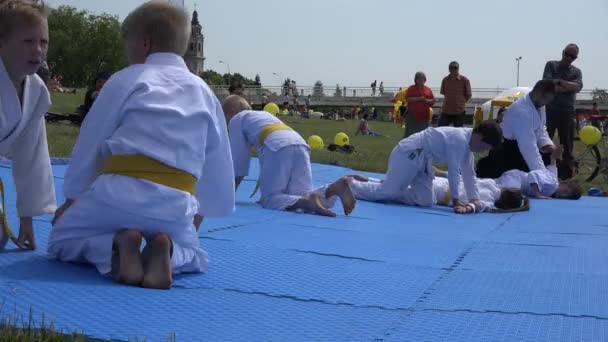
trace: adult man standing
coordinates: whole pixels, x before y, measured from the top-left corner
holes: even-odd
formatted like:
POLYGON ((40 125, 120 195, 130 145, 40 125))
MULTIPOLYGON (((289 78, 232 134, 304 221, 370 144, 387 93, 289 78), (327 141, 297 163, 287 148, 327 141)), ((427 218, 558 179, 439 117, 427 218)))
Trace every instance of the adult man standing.
POLYGON ((470 82, 467 78, 459 73, 459 66, 458 62, 454 61, 449 64, 449 72, 450 74, 443 79, 440 92, 444 97, 442 111, 438 125, 439 126, 448 126, 452 123, 454 127, 462 127, 464 123, 464 119, 466 112, 466 104, 472 97, 470 82))
POLYGON ((573 158, 572 154, 575 124, 575 109, 576 93, 580 92, 583 87, 582 75, 581 70, 571 64, 578 58, 579 48, 576 44, 568 44, 562 52, 562 57, 560 61, 550 61, 546 64, 543 75, 543 79, 552 80, 556 85, 556 94, 553 102, 547 105, 547 130, 550 138, 552 139, 557 129, 560 139, 560 143, 563 147, 562 163, 568 167, 560 169, 560 178, 568 178, 572 176, 572 164, 573 158))

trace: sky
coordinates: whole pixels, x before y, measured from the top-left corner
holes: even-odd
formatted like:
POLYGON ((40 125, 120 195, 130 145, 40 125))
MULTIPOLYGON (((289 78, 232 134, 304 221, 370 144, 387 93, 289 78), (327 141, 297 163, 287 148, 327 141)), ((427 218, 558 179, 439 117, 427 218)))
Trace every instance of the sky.
MULTIPOLYGON (((516 85, 517 69, 516 57, 521 56, 520 85, 531 86, 541 77, 546 60, 561 59, 561 51, 570 42, 578 43, 581 50, 575 65, 582 69, 584 89, 608 88, 608 0, 584 0, 572 1, 558 0, 499 1, 489 0, 424 0, 418 1, 384 0, 185 0, 188 11, 197 8, 205 37, 205 68, 227 73, 227 65, 218 62, 223 59, 230 66, 231 72, 238 72, 252 79, 258 73, 264 85, 279 85, 279 76, 295 79, 300 87, 310 85, 320 79, 327 88, 339 86, 368 86, 374 80, 383 81, 386 87, 411 85, 415 71, 425 71, 429 86, 439 86, 448 69, 449 62, 455 60, 460 63, 461 73, 469 78, 473 88, 508 88, 516 85)), ((47 0, 52 6, 67 5, 97 13, 109 13, 122 19, 144 0, 47 0)))

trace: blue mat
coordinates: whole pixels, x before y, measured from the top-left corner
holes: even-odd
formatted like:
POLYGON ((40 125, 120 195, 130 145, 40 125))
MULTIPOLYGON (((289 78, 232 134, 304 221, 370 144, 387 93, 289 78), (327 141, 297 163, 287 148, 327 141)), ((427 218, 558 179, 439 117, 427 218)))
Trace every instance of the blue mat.
MULTIPOLYGON (((145 337, 152 342, 174 337, 178 341, 551 341, 605 341, 608 337, 608 239, 608 201, 588 197, 578 201, 532 201, 532 211, 519 214, 459 216, 444 208, 420 209, 394 205, 359 202, 352 217, 328 218, 310 215, 264 210, 249 197, 255 185, 257 165, 253 163, 253 176, 247 178, 239 190, 237 212, 232 217, 206 220, 200 232, 201 243, 210 255, 210 269, 208 274, 178 276, 171 291, 158 291, 122 286, 100 277, 92 267, 58 263, 45 258, 43 254, 50 228, 50 216, 37 218, 36 226, 39 250, 31 253, 15 252, 0 254, 0 318, 17 317, 27 320, 31 309, 36 324, 44 320, 65 331, 78 331, 95 338, 123 340, 145 337)), ((326 165, 313 165, 315 185, 332 181, 353 171, 326 165)), ((18 221, 14 212, 15 192, 10 180, 10 164, 0 160, 0 175, 7 183, 10 223, 17 228, 18 221)), ((57 189, 60 196, 67 160, 60 160, 53 165, 57 189)))

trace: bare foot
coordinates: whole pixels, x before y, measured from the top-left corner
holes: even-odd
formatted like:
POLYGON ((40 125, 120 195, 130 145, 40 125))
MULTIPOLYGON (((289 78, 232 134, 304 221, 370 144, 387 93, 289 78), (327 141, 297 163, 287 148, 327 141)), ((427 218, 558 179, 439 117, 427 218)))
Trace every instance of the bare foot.
POLYGON ((142 239, 142 235, 139 231, 132 229, 119 232, 114 236, 112 252, 112 276, 115 281, 130 285, 141 285, 144 275, 141 255, 140 250, 142 239))
POLYGON ((172 244, 171 240, 167 234, 162 233, 156 235, 147 241, 147 244, 142 254, 144 267, 144 275, 142 285, 144 288, 163 289, 170 289, 172 284, 171 255, 172 244))
POLYGON ((344 210, 345 215, 350 215, 355 208, 356 200, 349 183, 347 177, 344 177, 335 183, 336 185, 336 194, 340 197, 344 210))
POLYGON ((320 195, 317 193, 312 193, 308 199, 308 201, 307 199, 308 205, 307 209, 310 211, 317 213, 324 216, 336 217, 336 214, 332 211, 326 208, 321 204, 320 195))

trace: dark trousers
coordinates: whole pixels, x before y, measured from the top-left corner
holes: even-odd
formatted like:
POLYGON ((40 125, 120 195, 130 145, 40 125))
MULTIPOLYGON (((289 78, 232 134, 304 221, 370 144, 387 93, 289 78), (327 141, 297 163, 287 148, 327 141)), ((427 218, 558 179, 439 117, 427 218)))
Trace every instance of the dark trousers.
POLYGON ((441 115, 438 124, 439 127, 446 126, 453 124, 454 127, 463 127, 464 123, 464 120, 466 112, 461 112, 463 113, 455 114, 441 113, 441 115))
MULTIPOLYGON (((516 140, 505 139, 502 145, 491 150, 488 156, 483 158, 478 161, 476 169, 477 176, 480 178, 497 178, 507 171, 515 169, 526 172, 530 171, 520 151, 516 140)), ((549 165, 551 161, 550 154, 541 153, 545 166, 549 165)))
POLYGON ((547 133, 552 140, 557 130, 563 150, 562 159, 565 162, 571 163, 573 159, 573 154, 572 156, 575 128, 575 115, 574 111, 563 111, 547 110, 547 133))

